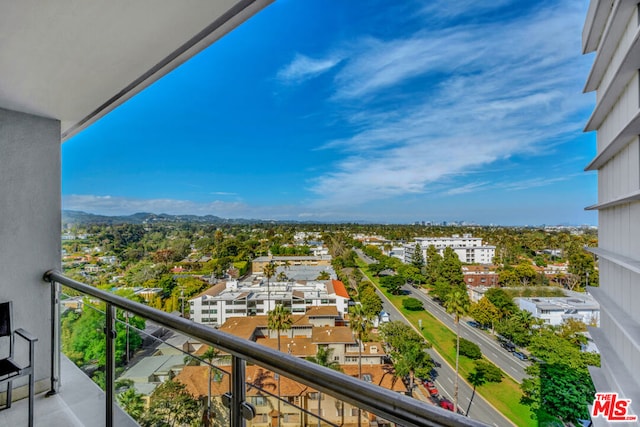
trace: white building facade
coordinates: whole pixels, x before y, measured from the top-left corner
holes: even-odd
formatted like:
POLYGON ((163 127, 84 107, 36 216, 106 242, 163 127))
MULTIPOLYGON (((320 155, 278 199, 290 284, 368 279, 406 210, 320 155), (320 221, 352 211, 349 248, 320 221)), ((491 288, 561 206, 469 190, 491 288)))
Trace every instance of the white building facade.
POLYGON ((215 326, 222 325, 229 317, 240 317, 260 315, 265 315, 277 305, 282 305, 294 314, 304 314, 309 307, 318 306, 335 306, 342 317, 347 311, 349 298, 343 283, 334 279, 326 281, 309 281, 305 283, 295 282, 274 282, 246 283, 234 281, 228 281, 225 287, 211 294, 204 293, 189 301, 190 319, 200 323, 215 326))
MULTIPOLYGON (((600 392, 618 392, 621 398, 631 399, 631 413, 640 416, 640 311, 638 307, 640 296, 640 96, 640 27, 638 2, 623 0, 591 0, 582 33, 582 53, 595 53, 593 65, 586 81, 585 92, 596 91, 596 104, 584 131, 596 131, 596 157, 587 165, 586 170, 598 172, 598 202, 586 209, 598 210, 599 247, 588 249, 599 257, 600 287, 589 290, 601 306, 601 328, 591 328, 590 332, 601 352, 601 368, 590 368, 595 387, 600 392)), ((602 418, 595 418, 595 425, 602 423, 602 418)))
POLYGON ((481 238, 475 238, 468 234, 460 235, 452 235, 452 237, 426 237, 416 238, 414 241, 404 245, 404 262, 410 264, 415 252, 416 244, 419 245, 422 251, 423 258, 427 263, 427 250, 429 246, 434 246, 438 251, 438 253, 442 256, 446 247, 451 247, 458 256, 461 262, 466 263, 488 264, 492 263, 495 253, 496 246, 484 244, 481 238))
POLYGON ((561 297, 547 297, 523 298, 525 297, 514 298, 514 302, 518 305, 520 309, 530 312, 534 318, 540 319, 547 325, 557 326, 569 319, 579 320, 587 325, 594 326, 599 326, 600 312, 599 304, 590 295, 586 294, 581 296, 561 297))

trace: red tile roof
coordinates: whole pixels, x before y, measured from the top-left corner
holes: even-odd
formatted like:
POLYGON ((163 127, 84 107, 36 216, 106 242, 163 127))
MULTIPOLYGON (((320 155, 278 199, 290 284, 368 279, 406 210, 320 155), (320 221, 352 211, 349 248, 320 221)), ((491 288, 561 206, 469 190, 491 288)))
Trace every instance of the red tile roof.
POLYGON ((350 298, 350 297, 345 287, 344 283, 338 280, 332 280, 332 282, 334 289, 335 294, 342 297, 346 298, 350 298))

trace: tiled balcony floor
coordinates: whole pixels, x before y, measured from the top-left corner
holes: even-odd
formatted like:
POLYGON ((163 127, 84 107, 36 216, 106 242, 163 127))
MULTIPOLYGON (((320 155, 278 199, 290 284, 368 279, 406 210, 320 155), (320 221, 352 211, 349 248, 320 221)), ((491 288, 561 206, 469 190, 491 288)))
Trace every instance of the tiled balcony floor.
MULTIPOLYGON (((101 389, 87 377, 64 356, 61 363, 62 375, 62 388, 59 394, 46 398, 44 393, 37 395, 34 402, 35 413, 34 418, 34 425, 40 427, 98 427, 105 426, 105 396, 101 389)), ((24 399, 14 403, 10 409, 0 411, 0 427, 18 427, 27 426, 28 412, 28 400, 24 399)), ((114 425, 118 426, 131 427, 138 425, 122 411, 116 410, 114 414, 114 425)))

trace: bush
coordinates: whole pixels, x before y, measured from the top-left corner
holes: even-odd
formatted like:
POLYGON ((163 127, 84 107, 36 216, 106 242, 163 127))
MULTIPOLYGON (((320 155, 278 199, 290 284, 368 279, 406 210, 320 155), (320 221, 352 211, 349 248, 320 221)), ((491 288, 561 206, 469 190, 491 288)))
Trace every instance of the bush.
POLYGON ((487 381, 492 382, 498 383, 502 381, 503 375, 502 371, 496 366, 490 362, 485 360, 477 360, 475 363, 476 372, 484 377, 487 381))
MULTIPOLYGON (((460 354, 474 360, 480 359, 482 356, 481 350, 478 345, 464 338, 460 338, 460 354)), ((454 345, 456 344, 456 340, 454 338, 454 345)))
POLYGON ((415 298, 410 297, 408 298, 403 299, 402 304, 405 309, 412 311, 419 311, 424 310, 424 308, 421 301, 415 298))

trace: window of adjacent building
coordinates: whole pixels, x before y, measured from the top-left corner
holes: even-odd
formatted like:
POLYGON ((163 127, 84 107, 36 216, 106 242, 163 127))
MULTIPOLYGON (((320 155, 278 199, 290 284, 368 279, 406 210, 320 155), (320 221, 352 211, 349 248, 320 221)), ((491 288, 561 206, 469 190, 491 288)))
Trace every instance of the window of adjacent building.
POLYGON ((267 399, 266 397, 262 396, 254 396, 252 397, 251 398, 251 403, 255 406, 265 406, 268 404, 267 399))
POLYGON ((321 400, 324 400, 324 395, 321 396, 320 397, 320 393, 316 392, 310 392, 308 395, 309 400, 318 400, 319 398, 319 396, 321 400))

